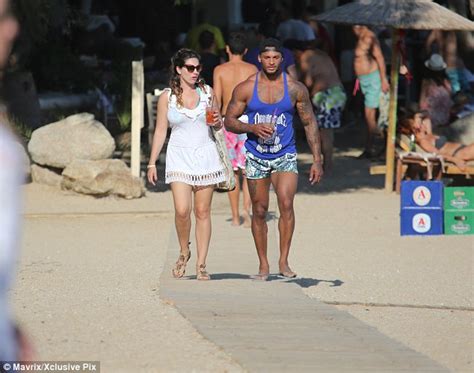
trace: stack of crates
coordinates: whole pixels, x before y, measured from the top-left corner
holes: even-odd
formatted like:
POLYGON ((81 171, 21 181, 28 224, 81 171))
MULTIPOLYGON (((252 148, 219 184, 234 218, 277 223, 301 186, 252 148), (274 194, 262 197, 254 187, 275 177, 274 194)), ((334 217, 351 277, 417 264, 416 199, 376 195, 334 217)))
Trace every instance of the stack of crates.
POLYGON ((444 190, 444 226, 445 234, 450 235, 465 235, 474 234, 474 187, 446 187, 444 190))
POLYGON ((443 234, 443 184, 439 181, 403 181, 401 185, 401 208, 400 219, 401 235, 439 235, 443 234))

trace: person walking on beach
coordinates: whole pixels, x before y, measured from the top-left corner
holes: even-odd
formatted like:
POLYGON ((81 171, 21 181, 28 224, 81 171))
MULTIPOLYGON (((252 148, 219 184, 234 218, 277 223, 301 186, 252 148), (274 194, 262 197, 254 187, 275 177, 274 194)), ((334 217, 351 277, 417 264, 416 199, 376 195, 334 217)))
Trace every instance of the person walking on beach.
POLYGON ((382 134, 377 125, 376 112, 380 105, 380 99, 383 91, 385 93, 389 91, 390 86, 386 76, 386 69, 385 62, 379 42, 376 36, 367 26, 355 25, 353 31, 357 38, 357 41, 354 53, 354 70, 360 84, 361 90, 364 96, 365 116, 368 131, 365 151, 361 154, 360 158, 371 158, 375 156, 373 146, 376 137, 382 137, 382 134))
POLYGON ((175 211, 175 223, 181 252, 172 273, 176 279, 184 276, 187 263, 191 256, 189 241, 191 226, 191 212, 193 204, 196 221, 195 231, 197 246, 197 258, 196 271, 198 280, 209 280, 210 276, 206 270, 206 261, 211 235, 211 203, 215 185, 226 180, 225 169, 221 164, 216 145, 211 136, 211 125, 216 129, 222 128, 222 119, 218 111, 214 111, 213 122, 207 125, 206 120, 206 108, 213 95, 213 90, 199 79, 202 68, 199 53, 189 49, 181 49, 172 57, 172 74, 170 80, 170 88, 160 96, 158 103, 158 112, 147 175, 149 182, 155 185, 158 178, 157 174, 156 163, 165 141, 168 125, 172 128, 166 155, 166 183, 171 185, 175 211))
POLYGON ((320 181, 323 174, 319 131, 306 87, 283 72, 281 68, 282 58, 282 45, 277 39, 266 39, 260 45, 260 53, 259 58, 263 69, 237 86, 234 91, 226 112, 225 125, 227 130, 238 134, 247 133, 248 137, 245 144, 247 155, 246 172, 252 204, 252 231, 259 259, 259 273, 253 278, 267 281, 270 271, 267 255, 267 236, 268 230, 266 219, 269 203, 269 191, 271 183, 277 195, 280 216, 278 225, 280 237, 279 242, 280 248, 279 271, 280 275, 289 278, 297 277, 288 264, 288 258, 295 225, 295 216, 293 204, 298 182, 297 157, 293 125, 293 119, 296 109, 301 119, 313 157, 313 161, 310 171, 309 180, 312 185, 320 181), (248 116, 248 124, 238 120, 245 111, 248 116))
POLYGON ((317 49, 308 49, 302 53, 300 67, 301 71, 304 75, 303 79, 305 84, 309 90, 316 117, 321 133, 322 150, 324 165, 324 171, 326 176, 332 172, 333 164, 333 153, 334 129, 341 128, 341 120, 342 114, 346 101, 346 94, 343 87, 336 68, 330 56, 324 51, 317 49))
MULTIPOLYGON (((230 36, 226 49, 229 61, 217 67, 214 71, 214 90, 222 115, 225 115, 229 103, 234 89, 238 84, 255 74, 258 70, 254 65, 243 61, 243 57, 247 51, 245 36, 241 33, 233 33, 230 36)), ((232 226, 240 226, 239 202, 240 192, 240 175, 242 172, 242 179, 243 203, 244 209, 243 218, 245 227, 250 227, 251 224, 250 215, 251 202, 246 178, 243 171, 245 170, 245 149, 244 145, 246 138, 245 134, 238 135, 225 130, 225 138, 233 168, 235 172, 236 188, 232 191, 228 192, 232 213, 232 226)), ((240 120, 247 122, 245 114, 240 120)))

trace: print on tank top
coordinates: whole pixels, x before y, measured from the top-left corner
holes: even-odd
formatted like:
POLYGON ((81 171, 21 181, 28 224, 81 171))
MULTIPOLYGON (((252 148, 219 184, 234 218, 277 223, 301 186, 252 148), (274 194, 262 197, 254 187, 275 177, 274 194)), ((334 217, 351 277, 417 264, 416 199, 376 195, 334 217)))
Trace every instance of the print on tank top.
POLYGON ((257 112, 254 116, 254 124, 275 123, 274 131, 271 137, 266 139, 258 138, 258 144, 256 149, 261 153, 278 153, 282 148, 281 139, 279 135, 279 126, 285 128, 287 127, 286 117, 284 113, 277 115, 276 120, 273 114, 261 114, 257 112))

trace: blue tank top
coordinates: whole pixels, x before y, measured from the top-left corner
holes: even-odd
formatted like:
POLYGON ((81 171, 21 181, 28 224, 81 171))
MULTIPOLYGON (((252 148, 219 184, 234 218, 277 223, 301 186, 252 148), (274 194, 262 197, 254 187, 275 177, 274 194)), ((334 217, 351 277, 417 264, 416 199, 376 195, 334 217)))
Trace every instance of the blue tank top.
POLYGON ((276 125, 275 130, 271 138, 266 139, 262 139, 249 132, 245 145, 246 150, 252 154, 262 159, 269 160, 281 157, 288 153, 296 153, 296 149, 293 126, 294 106, 291 101, 289 93, 286 73, 283 73, 284 83, 284 95, 281 101, 271 104, 261 102, 258 96, 258 80, 260 73, 257 73, 252 97, 247 107, 246 113, 248 116, 249 124, 272 123, 272 118, 276 125))

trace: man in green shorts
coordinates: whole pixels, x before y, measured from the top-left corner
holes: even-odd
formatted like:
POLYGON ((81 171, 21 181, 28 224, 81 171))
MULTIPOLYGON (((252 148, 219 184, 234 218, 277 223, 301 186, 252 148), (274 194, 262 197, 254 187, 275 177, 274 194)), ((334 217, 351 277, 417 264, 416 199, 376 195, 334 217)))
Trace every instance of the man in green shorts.
POLYGON ((379 42, 376 36, 367 26, 355 25, 353 31, 357 38, 357 41, 354 54, 354 70, 360 83, 360 87, 364 97, 365 115, 368 131, 366 146, 364 151, 361 155, 361 158, 371 158, 374 154, 373 148, 374 138, 382 135, 380 130, 377 125, 376 112, 379 107, 381 95, 389 91, 390 86, 386 76, 386 69, 384 59, 379 42))

